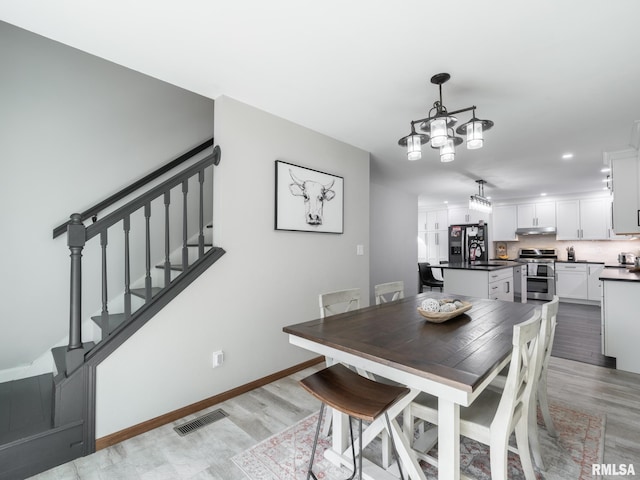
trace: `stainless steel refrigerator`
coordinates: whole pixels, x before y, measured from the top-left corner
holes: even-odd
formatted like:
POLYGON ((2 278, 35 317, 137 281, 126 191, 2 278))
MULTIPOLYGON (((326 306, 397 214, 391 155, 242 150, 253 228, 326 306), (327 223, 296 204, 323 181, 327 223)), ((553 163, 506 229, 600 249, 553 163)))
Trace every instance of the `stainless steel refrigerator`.
POLYGON ((487 261, 489 248, 488 229, 488 225, 486 224, 471 224, 453 225, 449 226, 449 263, 455 263, 481 261, 487 261))

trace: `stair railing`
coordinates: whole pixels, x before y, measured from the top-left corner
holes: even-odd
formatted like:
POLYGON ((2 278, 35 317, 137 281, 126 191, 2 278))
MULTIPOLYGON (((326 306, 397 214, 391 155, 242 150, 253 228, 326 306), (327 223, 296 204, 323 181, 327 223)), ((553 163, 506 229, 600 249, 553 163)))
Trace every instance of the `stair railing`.
MULTIPOLYGON (((142 211, 144 216, 144 247, 145 265, 143 294, 137 295, 143 297, 146 306, 163 289, 167 289, 172 283, 172 269, 177 266, 171 264, 171 224, 170 220, 171 190, 176 187, 181 187, 182 207, 182 245, 177 248, 181 249, 182 273, 189 269, 188 243, 191 237, 196 236, 197 257, 192 266, 216 250, 211 244, 210 250, 205 249, 205 196, 204 187, 206 174, 210 172, 213 189, 213 170, 220 162, 221 150, 217 145, 211 154, 100 219, 96 218, 97 213, 151 182, 167 171, 168 164, 175 168, 178 159, 180 164, 186 160, 186 154, 164 166, 151 174, 84 212, 71 214, 69 221, 54 230, 54 238, 61 227, 66 227, 71 266, 70 283, 69 341, 66 351, 66 376, 82 366, 86 354, 94 347, 93 343, 82 344, 82 254, 86 244, 95 237, 100 237, 101 277, 101 312, 97 323, 101 326, 102 340, 126 326, 137 313, 132 310, 131 247, 131 218, 133 214, 142 211), (112 322, 109 310, 107 253, 109 244, 109 229, 120 223, 122 224, 124 249, 123 255, 124 269, 124 313, 118 316, 118 326, 112 322), (164 206, 164 260, 162 264, 164 282, 162 289, 154 290, 152 283, 152 259, 151 250, 152 238, 150 224, 152 207, 151 202, 161 198, 164 206), (188 198, 190 179, 197 182, 199 188, 197 230, 188 224, 189 209, 188 198), (85 227, 82 220, 93 216, 94 223, 85 227)), ((188 152, 193 156, 214 143, 212 139, 188 152)), ((206 223, 212 225, 213 215, 211 208, 211 217, 206 223)))

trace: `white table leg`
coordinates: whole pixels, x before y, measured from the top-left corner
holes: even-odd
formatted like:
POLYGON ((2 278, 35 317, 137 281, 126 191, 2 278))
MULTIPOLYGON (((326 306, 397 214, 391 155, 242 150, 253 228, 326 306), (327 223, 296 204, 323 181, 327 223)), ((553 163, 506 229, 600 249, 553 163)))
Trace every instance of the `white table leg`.
POLYGON ((460 478, 460 405, 439 397, 438 404, 438 480, 459 480, 460 478))

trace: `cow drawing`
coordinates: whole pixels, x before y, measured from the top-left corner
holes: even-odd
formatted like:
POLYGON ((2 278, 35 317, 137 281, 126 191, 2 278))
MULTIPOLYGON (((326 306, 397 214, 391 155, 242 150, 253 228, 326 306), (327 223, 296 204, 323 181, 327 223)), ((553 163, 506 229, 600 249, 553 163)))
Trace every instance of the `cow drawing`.
POLYGON ((305 205, 305 220, 307 224, 315 226, 322 225, 323 221, 323 207, 325 201, 329 201, 334 198, 335 193, 332 189, 335 180, 332 180, 329 184, 325 185, 312 180, 303 181, 296 177, 290 168, 289 170, 290 175, 293 181, 289 186, 291 193, 295 196, 303 196, 305 205))

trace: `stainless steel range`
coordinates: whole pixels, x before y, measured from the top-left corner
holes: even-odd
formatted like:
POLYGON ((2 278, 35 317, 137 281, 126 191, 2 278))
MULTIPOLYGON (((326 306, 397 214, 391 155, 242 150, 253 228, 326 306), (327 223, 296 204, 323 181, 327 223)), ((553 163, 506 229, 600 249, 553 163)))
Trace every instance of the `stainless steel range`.
POLYGON ((554 269, 558 254, 556 249, 546 249, 524 248, 519 250, 519 256, 517 261, 527 264, 526 279, 526 283, 527 299, 552 300, 555 293, 555 273, 554 269))

